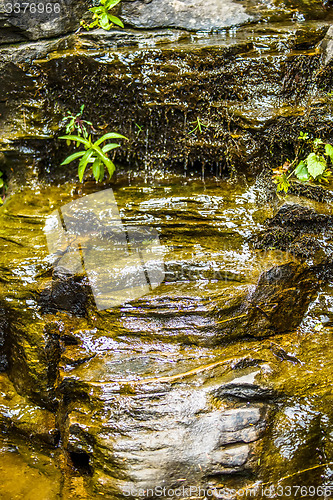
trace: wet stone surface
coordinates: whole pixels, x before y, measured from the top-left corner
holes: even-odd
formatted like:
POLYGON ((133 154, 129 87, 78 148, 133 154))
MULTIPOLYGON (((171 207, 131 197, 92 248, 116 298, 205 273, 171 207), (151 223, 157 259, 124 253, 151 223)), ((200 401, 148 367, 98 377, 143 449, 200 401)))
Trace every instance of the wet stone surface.
POLYGON ((89 4, 88 0, 50 0, 47 2, 17 2, 13 0, 0 0, 0 45, 41 39, 52 38, 77 30, 80 24, 80 19, 87 9, 89 4))
POLYGON ((284 152, 291 150, 300 130, 314 131, 320 129, 329 142, 332 125, 331 105, 327 95, 332 85, 332 63, 328 61, 325 47, 330 41, 324 37, 330 25, 329 13, 320 21, 310 21, 258 24, 211 34, 172 29, 142 31, 135 29, 83 32, 65 37, 4 47, 1 51, 0 66, 3 77, 3 92, 0 101, 0 146, 5 172, 14 172, 19 184, 35 177, 63 180, 76 177, 76 165, 59 167, 67 153, 62 142, 55 139, 61 134, 62 119, 69 110, 76 112, 81 104, 85 104, 85 113, 97 128, 106 126, 120 132, 130 139, 117 153, 118 162, 145 170, 146 176, 168 170, 187 173, 192 172, 220 176, 233 170, 243 170, 252 175, 268 165, 276 166, 284 152), (205 125, 200 133, 194 130, 198 119, 205 125))
MULTIPOLYGON (((254 245, 271 226, 305 224, 304 218, 314 224, 331 218, 329 205, 291 197, 286 209, 282 201, 260 204, 260 191, 230 182, 187 180, 178 177, 153 184, 120 182, 113 187, 123 223, 144 229, 147 225, 157 228, 164 248, 165 280, 147 295, 109 310, 98 310, 84 280, 74 282, 56 274, 48 252, 43 228, 47 217, 56 209, 78 197, 75 186, 40 188, 39 194, 27 188, 10 198, 1 210, 1 303, 7 319, 6 337, 8 368, 2 379, 3 400, 0 406, 0 428, 12 441, 15 451, 2 447, 2 457, 14 452, 3 471, 9 488, 19 462, 34 480, 25 445, 26 436, 31 436, 41 486, 61 498, 140 498, 139 491, 161 487, 230 488, 254 487, 258 480, 276 482, 282 477, 296 473, 286 484, 296 484, 298 472, 310 465, 320 466, 320 476, 329 485, 332 477, 324 463, 330 460, 331 446, 329 435, 332 423, 329 377, 331 366, 329 351, 333 301, 329 283, 319 283, 313 265, 282 249, 256 249, 254 245), (84 309, 72 310, 69 299, 79 286, 86 299, 84 309), (57 289, 49 310, 45 307, 45 294, 57 289), (48 472, 39 465, 44 459, 49 465, 48 472), (291 215, 280 219, 284 209, 291 215), (295 209, 302 201, 304 209, 295 209)), ((321 482, 315 470, 307 479, 316 485, 321 482)), ((88 183, 81 195, 91 194, 95 188, 88 183)), ((16 487, 23 495, 25 484, 22 480, 16 487)), ((320 242, 321 232, 312 235, 320 242)), ((35 497, 44 500, 43 492, 35 497)))

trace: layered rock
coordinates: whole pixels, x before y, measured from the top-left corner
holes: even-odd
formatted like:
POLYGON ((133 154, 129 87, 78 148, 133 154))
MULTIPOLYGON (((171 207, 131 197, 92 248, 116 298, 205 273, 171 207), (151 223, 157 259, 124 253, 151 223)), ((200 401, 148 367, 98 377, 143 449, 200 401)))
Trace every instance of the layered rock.
POLYGON ((0 45, 4 44, 51 38, 63 35, 67 33, 76 31, 79 27, 82 16, 87 10, 89 4, 89 0, 53 0, 37 2, 18 2, 1 0, 0 5, 0 45))
POLYGON ((69 109, 76 114, 81 104, 85 104, 85 116, 97 126, 119 131, 131 139, 117 153, 118 162, 135 164, 147 176, 151 170, 170 168, 195 171, 219 176, 232 170, 254 172, 262 169, 268 163, 275 164, 292 148, 300 129, 313 130, 319 126, 328 141, 331 128, 331 116, 327 91, 331 73, 330 63, 326 64, 319 45, 328 28, 324 22, 303 27, 292 26, 270 27, 263 33, 261 28, 241 31, 240 39, 218 35, 193 43, 187 33, 172 31, 154 32, 144 35, 129 31, 96 32, 3 50, 1 64, 3 75, 3 99, 0 103, 1 123, 0 147, 4 154, 8 173, 12 167, 18 177, 21 168, 30 177, 25 163, 36 166, 35 174, 52 172, 51 177, 75 176, 75 171, 58 167, 66 154, 63 144, 53 139, 61 132, 61 120, 69 109), (264 47, 258 47, 258 36, 264 47), (195 130, 199 120, 203 125, 195 130), (143 48, 147 42, 151 48, 143 48))

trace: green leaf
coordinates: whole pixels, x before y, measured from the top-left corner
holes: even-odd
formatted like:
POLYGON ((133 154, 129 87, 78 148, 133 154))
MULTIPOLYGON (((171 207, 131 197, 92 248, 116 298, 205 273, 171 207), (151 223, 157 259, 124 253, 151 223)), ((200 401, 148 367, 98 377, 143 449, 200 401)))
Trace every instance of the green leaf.
POLYGON ((104 12, 104 8, 100 6, 96 7, 93 7, 88 10, 95 14, 100 14, 104 12))
POLYGON ((87 146, 88 147, 90 147, 91 143, 90 145, 89 141, 79 136, 71 135, 67 135, 59 137, 59 139, 68 140, 76 142, 79 142, 87 146))
POLYGON ((91 29, 95 27, 96 26, 98 26, 99 22, 98 24, 98 20, 93 21, 89 26, 89 29, 91 29))
POLYGON ((93 149, 90 149, 84 153, 84 155, 80 161, 80 165, 82 163, 89 163, 89 161, 94 154, 94 153, 93 149))
POLYGON ((118 144, 112 143, 110 143, 106 145, 102 148, 103 153, 104 152, 105 153, 113 149, 120 147, 120 145, 118 144))
POLYGON ((83 163, 81 164, 80 162, 78 169, 78 174, 80 182, 82 182, 85 170, 87 166, 87 163, 83 163))
POLYGON ((80 182, 82 182, 83 176, 88 164, 93 156, 94 155, 94 151, 91 149, 87 151, 81 159, 79 164, 78 171, 79 178, 80 182))
POLYGON ((312 154, 309 154, 306 160, 308 171, 311 176, 315 179, 322 174, 325 170, 327 166, 327 163, 324 157, 318 155, 314 153, 310 153, 312 154))
POLYGON ((280 176, 278 176, 274 179, 274 183, 277 184, 277 192, 279 192, 283 191, 286 193, 287 193, 290 186, 290 183, 285 173, 280 176))
POLYGON ((94 146, 98 146, 103 142, 109 139, 124 139, 128 140, 128 138, 124 136, 117 133, 108 133, 104 135, 94 143, 94 146))
POLYGON ((96 158, 92 166, 92 170, 94 178, 95 178, 96 182, 98 182, 100 175, 100 159, 98 158, 96 158))
POLYGON ((4 184, 3 178, 2 180, 0 177, 0 188, 2 188, 4 184))
POLYGON ((112 23, 122 28, 124 28, 124 24, 123 23, 118 17, 108 14, 108 20, 112 23))
POLYGON ((100 25, 103 29, 108 30, 110 28, 109 24, 108 15, 105 13, 104 13, 99 20, 100 25))
POLYGON ((303 182, 309 180, 309 174, 306 163, 303 161, 301 161, 298 165, 294 172, 297 178, 303 182))
POLYGON ((332 163, 333 163, 333 146, 331 144, 327 144, 326 143, 325 148, 326 156, 327 154, 330 158, 332 163))
POLYGON ((71 155, 64 160, 61 164, 61 165, 65 165, 68 164, 78 158, 84 155, 85 153, 85 151, 81 151, 83 152, 78 152, 71 155))
POLYGON ((104 180, 103 179, 105 174, 104 164, 102 162, 100 165, 100 175, 99 180, 100 182, 104 180))

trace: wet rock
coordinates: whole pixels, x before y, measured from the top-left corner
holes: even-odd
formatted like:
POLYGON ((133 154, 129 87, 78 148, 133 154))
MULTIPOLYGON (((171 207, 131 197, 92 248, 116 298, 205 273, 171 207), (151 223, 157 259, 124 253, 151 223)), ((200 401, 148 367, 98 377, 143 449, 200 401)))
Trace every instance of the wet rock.
POLYGON ((6 338, 8 334, 8 325, 9 327, 6 317, 6 312, 4 308, 0 307, 0 372, 6 370, 8 366, 7 356, 5 342, 6 344, 6 338))
POLYGON ((309 304, 316 294, 319 284, 316 275, 308 266, 291 262, 281 266, 274 267, 261 275, 254 291, 249 299, 247 332, 251 335, 262 337, 294 330, 301 322, 309 304))
POLYGON ((9 432, 14 435, 19 434, 31 439, 44 442, 54 446, 57 443, 59 435, 58 431, 56 427, 55 418, 54 414, 33 404, 26 398, 17 394, 14 387, 5 374, 0 376, 0 427, 3 432, 9 432))
POLYGON ((329 213, 319 213, 313 208, 293 203, 286 203, 279 208, 276 215, 271 219, 267 220, 265 224, 266 228, 261 234, 256 237, 256 247, 264 249, 274 247, 289 252, 293 255, 309 262, 310 264, 315 263, 319 264, 330 260, 333 250, 330 240, 327 236, 332 234, 333 224, 333 216, 329 213))
POLYGON ((66 33, 75 31, 79 27, 82 16, 87 9, 89 2, 86 0, 50 0, 49 2, 24 4, 11 1, 1 1, 0 26, 0 44, 4 44, 16 42, 23 42, 29 40, 36 40, 46 38, 52 38, 66 33))
MULTIPOLYGON (((264 254, 249 248, 249 239, 263 224, 252 216, 258 209, 253 190, 235 185, 198 181, 183 187, 178 178, 174 182, 124 185, 115 184, 114 191, 124 224, 145 231, 147 220, 159 227, 168 251, 165 257, 167 279, 149 294, 109 310, 98 311, 92 302, 85 302, 81 315, 72 310, 77 290, 73 284, 79 276, 61 276, 52 270, 43 231, 47 216, 73 198, 74 185, 41 187, 41 194, 36 196, 36 188, 23 190, 10 198, 0 212, 2 245, 0 251, 1 278, 7 282, 0 289, 8 323, 9 357, 8 375, 20 396, 15 395, 20 416, 23 402, 38 423, 41 415, 55 415, 60 435, 59 446, 67 461, 58 458, 66 485, 64 497, 77 480, 81 497, 138 498, 137 490, 164 486, 172 488, 180 484, 203 488, 220 484, 239 486, 258 480, 258 462, 276 403, 292 392, 299 377, 303 377, 300 392, 309 376, 307 350, 303 354, 294 349, 295 335, 290 333, 291 345, 284 345, 284 335, 299 323, 319 281, 307 266, 290 260, 283 252, 264 254), (56 287, 55 301, 49 293, 42 310, 40 298, 51 285, 52 273, 56 287), (288 386, 285 373, 291 374, 292 384, 288 386), (274 340, 260 338, 274 334, 274 340)), ((291 209, 275 219, 281 224, 315 228, 322 224, 321 214, 291 209)), ((38 433, 23 411, 21 431, 17 420, 13 426, 15 434, 38 433)), ((94 185, 82 188, 84 194, 97 189, 94 185)), ((262 208, 261 218, 272 213, 262 208)), ((4 419, 4 430, 11 421, 4 419)))
POLYGON ((332 85, 333 81, 332 75, 333 61, 333 31, 331 26, 325 37, 320 45, 322 52, 323 61, 323 65, 317 75, 317 81, 320 87, 326 90, 326 92, 331 92, 332 85))
MULTIPOLYGON (((171 168, 220 177, 233 168, 250 172, 260 171, 264 164, 271 166, 292 147, 301 129, 314 130, 320 129, 328 135, 331 128, 331 114, 328 109, 326 91, 311 92, 323 61, 319 51, 309 51, 325 34, 329 23, 322 21, 299 27, 295 25, 272 25, 243 28, 238 37, 200 34, 194 41, 188 31, 152 31, 143 33, 136 30, 82 33, 61 39, 9 47, 2 51, 0 65, 3 75, 3 99, 0 103, 0 150, 6 155, 6 171, 26 183, 34 175, 60 179, 77 177, 76 165, 59 167, 65 156, 64 145, 53 138, 60 133, 61 119, 69 109, 75 113, 80 104, 85 104, 85 117, 101 127, 108 123, 111 129, 119 131, 131 139, 116 154, 120 163, 140 166, 144 164, 147 171, 159 171, 171 168), (198 117, 206 126, 202 133, 190 133, 198 117), (301 54, 293 50, 305 42, 310 42, 301 54), (92 98, 91 87, 97 90, 98 106, 92 98), (308 116, 306 109, 313 105, 315 111, 308 116), (138 134, 136 124, 143 129, 138 134), (258 38, 262 44, 258 50, 258 38)), ((136 176, 143 169, 137 168, 136 176)))
POLYGON ((333 27, 331 26, 327 32, 325 38, 322 40, 321 47, 323 51, 324 57, 324 61, 325 65, 326 65, 332 61, 333 57, 333 27))
POLYGON ((130 498, 136 498, 138 489, 155 489, 162 485, 172 489, 182 478, 182 486, 187 488, 191 485, 199 488, 207 486, 212 476, 227 477, 246 471, 250 473, 254 470, 255 462, 254 458, 256 446, 265 428, 265 407, 259 404, 217 407, 217 392, 213 392, 215 404, 211 403, 212 392, 204 388, 188 391, 185 386, 164 387, 157 382, 157 386, 141 388, 133 394, 119 394, 114 384, 101 386, 100 390, 93 383, 89 384, 90 404, 83 404, 78 401, 69 405, 66 411, 68 417, 64 423, 66 439, 64 443, 70 453, 75 453, 74 461, 80 453, 85 456, 92 472, 92 483, 97 491, 121 499, 131 490, 130 498))
POLYGON ((260 373, 260 370, 256 371, 251 370, 249 373, 235 377, 218 388, 215 395, 220 398, 232 398, 238 400, 253 400, 251 401, 262 400, 269 401, 274 395, 274 391, 266 385, 258 383, 256 380, 256 376, 260 373))
POLYGON ((57 311, 65 311, 76 316, 85 316, 87 313, 87 304, 90 293, 90 288, 86 281, 85 277, 75 276, 66 276, 66 274, 62 274, 54 277, 54 279, 50 285, 44 288, 40 295, 39 305, 43 314, 57 313, 57 311))

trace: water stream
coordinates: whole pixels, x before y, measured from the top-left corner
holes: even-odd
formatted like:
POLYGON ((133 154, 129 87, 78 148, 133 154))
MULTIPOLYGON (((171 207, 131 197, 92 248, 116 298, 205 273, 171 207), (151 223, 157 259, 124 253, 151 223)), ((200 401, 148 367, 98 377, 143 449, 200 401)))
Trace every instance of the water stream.
MULTIPOLYGON (((53 273, 43 228, 47 217, 56 209, 73 200, 97 191, 89 182, 80 192, 75 184, 59 187, 25 188, 13 195, 1 210, 0 238, 1 300, 7 323, 0 396, 1 424, 6 430, 1 439, 1 499, 34 498, 40 500, 58 498, 121 498, 131 488, 133 498, 140 498, 139 488, 181 485, 206 488, 250 488, 262 481, 285 486, 331 484, 331 462, 332 424, 330 376, 332 365, 330 352, 331 322, 321 323, 323 316, 332 317, 333 291, 331 285, 324 285, 310 306, 298 330, 267 337, 256 336, 243 318, 242 308, 255 288, 260 275, 271 268, 298 261, 294 255, 278 250, 255 250, 252 237, 263 229, 265 220, 276 212, 278 202, 260 203, 260 190, 255 186, 210 178, 205 181, 174 176, 150 183, 120 179, 113 190, 125 226, 155 227, 164 248, 165 279, 157 288, 142 297, 105 311, 97 310, 84 276, 63 282, 53 273), (302 475, 297 472, 314 466, 314 470, 302 475), (76 294, 75 305, 70 298, 71 292, 76 294)), ((322 212, 328 209, 326 205, 312 203, 322 212)))

